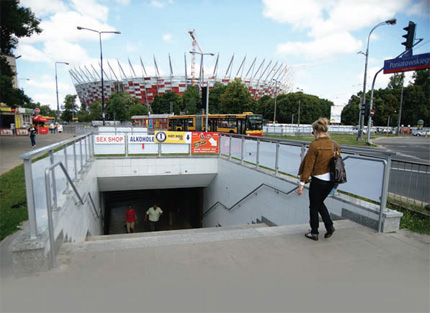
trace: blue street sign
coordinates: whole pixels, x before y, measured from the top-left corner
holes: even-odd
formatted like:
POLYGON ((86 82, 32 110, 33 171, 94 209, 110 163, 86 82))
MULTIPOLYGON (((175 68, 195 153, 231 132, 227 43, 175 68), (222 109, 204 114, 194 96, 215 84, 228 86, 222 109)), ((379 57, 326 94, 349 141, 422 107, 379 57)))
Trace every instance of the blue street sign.
POLYGON ((422 69, 426 69, 430 68, 430 53, 424 53, 426 54, 421 54, 408 57, 398 58, 384 61, 384 74, 396 73, 399 72, 414 71, 422 69))

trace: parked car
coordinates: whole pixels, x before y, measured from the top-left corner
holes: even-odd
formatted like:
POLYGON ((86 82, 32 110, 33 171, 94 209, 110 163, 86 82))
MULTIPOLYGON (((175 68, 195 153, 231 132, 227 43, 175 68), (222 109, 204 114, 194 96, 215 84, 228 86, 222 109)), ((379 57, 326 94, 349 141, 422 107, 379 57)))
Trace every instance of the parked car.
POLYGON ((427 132, 424 130, 420 130, 416 129, 414 130, 413 131, 413 136, 425 136, 427 132))

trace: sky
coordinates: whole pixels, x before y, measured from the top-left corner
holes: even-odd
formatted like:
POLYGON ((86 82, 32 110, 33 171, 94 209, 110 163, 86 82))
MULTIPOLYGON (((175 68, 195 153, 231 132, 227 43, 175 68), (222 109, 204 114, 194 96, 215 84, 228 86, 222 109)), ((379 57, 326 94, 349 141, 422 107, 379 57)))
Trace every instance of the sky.
MULTIPOLYGON (((108 62, 114 67, 120 62, 126 74, 131 76, 129 61, 138 76, 142 72, 141 59, 148 74, 155 75, 154 55, 161 74, 170 75, 169 54, 172 61, 174 75, 185 75, 184 55, 186 55, 189 75, 190 71, 192 40, 188 32, 194 29, 197 41, 203 52, 219 54, 218 77, 223 77, 234 53, 233 73, 236 73, 245 56, 245 71, 255 58, 258 66, 263 60, 288 64, 288 75, 291 92, 302 91, 331 101, 339 108, 347 104, 351 96, 363 90, 365 54, 369 33, 377 24, 393 18, 397 19, 397 24, 377 26, 371 34, 369 43, 366 91, 370 90, 375 73, 384 66, 384 60, 393 59, 405 50, 403 36, 410 20, 416 23, 416 38, 424 39, 414 49, 414 55, 430 52, 430 0, 198 0, 21 0, 21 5, 30 8, 41 21, 42 33, 28 38, 21 38, 14 54, 21 57, 17 59, 18 86, 35 102, 57 109, 55 67, 57 71, 59 101, 61 106, 66 95, 76 93, 69 70, 86 67, 100 69, 100 53, 99 34, 90 31, 78 30, 77 26, 103 31, 120 31, 122 34, 102 34, 102 50, 105 70, 108 62)), ((384 88, 388 85, 390 76, 380 73, 375 82, 375 89, 384 88)), ((204 56, 205 73, 213 73, 216 57, 204 56)), ((411 79, 412 72, 407 72, 405 86, 411 79)))

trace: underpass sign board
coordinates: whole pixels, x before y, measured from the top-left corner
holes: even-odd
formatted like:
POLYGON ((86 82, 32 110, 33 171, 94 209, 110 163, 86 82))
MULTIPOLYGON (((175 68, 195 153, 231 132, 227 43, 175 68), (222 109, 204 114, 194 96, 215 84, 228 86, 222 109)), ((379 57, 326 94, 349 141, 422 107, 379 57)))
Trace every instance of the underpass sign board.
POLYGON ((414 71, 422 69, 430 69, 430 53, 422 54, 416 55, 409 57, 398 58, 384 61, 384 69, 383 73, 386 74, 396 73, 399 72, 414 71))

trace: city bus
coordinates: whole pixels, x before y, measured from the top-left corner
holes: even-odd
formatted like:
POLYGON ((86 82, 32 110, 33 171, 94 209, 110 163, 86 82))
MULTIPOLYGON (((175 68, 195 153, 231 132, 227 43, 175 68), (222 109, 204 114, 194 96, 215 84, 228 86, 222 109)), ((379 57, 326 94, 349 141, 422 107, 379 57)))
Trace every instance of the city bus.
MULTIPOLYGON (((263 118, 261 114, 254 114, 251 112, 245 112, 241 114, 208 114, 208 132, 221 132, 239 134, 243 134, 253 136, 263 136, 263 118)), ((178 116, 171 116, 168 118, 169 124, 168 129, 171 131, 204 131, 206 123, 206 115, 180 115, 178 116)))

